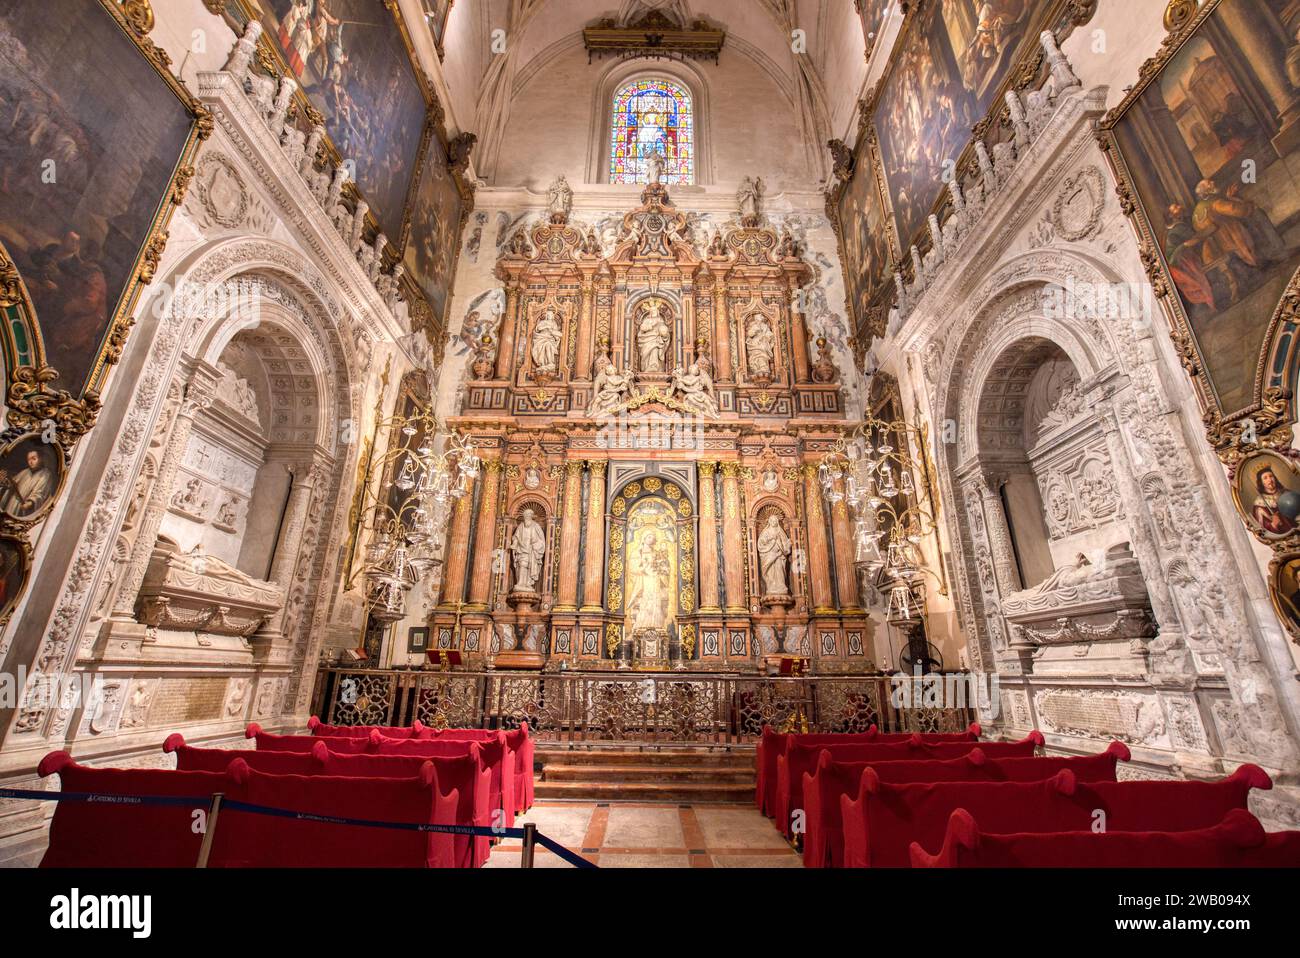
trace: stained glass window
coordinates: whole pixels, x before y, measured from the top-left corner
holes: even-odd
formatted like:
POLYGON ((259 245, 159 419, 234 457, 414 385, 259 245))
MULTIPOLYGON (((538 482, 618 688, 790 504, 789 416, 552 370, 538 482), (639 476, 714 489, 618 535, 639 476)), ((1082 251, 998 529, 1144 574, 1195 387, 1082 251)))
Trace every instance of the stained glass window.
POLYGON ((615 95, 611 139, 610 182, 614 184, 648 183, 648 158, 660 152, 666 159, 663 181, 668 184, 693 184, 695 151, 693 112, 690 93, 682 86, 666 79, 640 79, 623 86, 615 95))

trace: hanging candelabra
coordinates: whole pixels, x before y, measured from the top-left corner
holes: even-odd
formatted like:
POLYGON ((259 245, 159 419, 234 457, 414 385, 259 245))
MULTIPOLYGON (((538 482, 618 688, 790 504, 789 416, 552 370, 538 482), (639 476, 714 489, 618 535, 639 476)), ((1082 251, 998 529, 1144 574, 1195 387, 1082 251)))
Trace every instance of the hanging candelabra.
POLYGON ((347 584, 350 589, 358 576, 364 579, 367 609, 372 619, 386 624, 399 621, 406 616, 406 598, 412 588, 441 563, 441 533, 447 528, 452 508, 469 490, 480 469, 481 462, 471 438, 449 431, 426 405, 410 415, 398 415, 377 423, 376 436, 382 430, 394 437, 386 453, 372 463, 364 480, 365 507, 358 512, 356 537, 369 539, 357 575, 347 584), (373 488, 369 478, 377 471, 385 479, 373 488))
POLYGON ((825 496, 832 506, 846 501, 854 521, 855 561, 887 595, 886 621, 895 626, 912 627, 920 622, 925 600, 924 576, 935 574, 926 567, 919 546, 923 538, 936 530, 932 497, 929 487, 917 484, 915 476, 922 473, 913 454, 922 455, 925 438, 919 429, 902 420, 883 420, 871 414, 821 458, 818 475, 825 496))

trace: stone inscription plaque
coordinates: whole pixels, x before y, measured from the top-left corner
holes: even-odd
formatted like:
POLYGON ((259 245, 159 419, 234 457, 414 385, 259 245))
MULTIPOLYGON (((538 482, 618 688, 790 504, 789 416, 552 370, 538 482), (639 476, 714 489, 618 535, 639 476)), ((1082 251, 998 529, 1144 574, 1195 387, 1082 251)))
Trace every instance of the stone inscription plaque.
POLYGON ((202 677, 198 678, 164 678, 159 685, 149 712, 149 725, 157 726, 173 723, 212 720, 220 717, 227 686, 227 677, 202 677))

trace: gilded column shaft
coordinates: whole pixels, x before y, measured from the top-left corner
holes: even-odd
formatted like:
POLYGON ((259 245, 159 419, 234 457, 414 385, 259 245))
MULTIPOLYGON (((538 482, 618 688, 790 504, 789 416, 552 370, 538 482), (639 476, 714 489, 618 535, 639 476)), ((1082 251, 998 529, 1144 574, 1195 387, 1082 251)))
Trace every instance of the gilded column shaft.
MULTIPOLYGON (((856 564, 856 551, 854 537, 854 522, 850 516, 846 498, 841 500, 832 507, 832 526, 836 563, 836 577, 839 608, 844 611, 856 612, 861 611, 856 564)), ((843 493, 842 479, 839 484, 843 493)))
POLYGON ((715 381, 729 381, 733 379, 733 372, 731 360, 730 305, 728 301, 727 288, 723 276, 718 274, 714 306, 715 381))
POLYGON ((595 321, 594 308, 594 287, 590 278, 584 278, 581 291, 581 301, 578 319, 575 380, 591 380, 593 356, 593 345, 595 321))
POLYGON ((603 611, 603 584, 606 543, 605 538, 605 479, 608 462, 599 461, 590 463, 590 479, 586 531, 586 545, 584 553, 584 600, 583 611, 603 611))
POLYGON ((748 599, 745 593, 744 564, 746 560, 746 551, 744 547, 744 525, 741 513, 739 479, 741 466, 737 463, 723 463, 721 467, 723 475, 723 529, 726 552, 723 558, 726 593, 726 609, 730 612, 748 613, 748 599))
POLYGON ((829 559, 829 546, 823 509, 822 494, 815 465, 808 464, 803 467, 805 486, 805 498, 808 545, 807 565, 814 613, 834 612, 829 559))
POLYGON ((496 362, 496 379, 501 380, 512 379, 519 303, 519 287, 517 281, 513 279, 506 284, 506 307, 502 317, 496 362))
POLYGON ((553 611, 570 612, 577 609, 578 566, 582 511, 580 498, 582 462, 568 462, 565 469, 566 480, 564 489, 560 549, 558 601, 553 611))
POLYGON ((467 568, 473 499, 473 485, 456 503, 445 551, 445 574, 443 580, 441 605, 454 606, 463 601, 467 568))
POLYGON ((718 464, 714 462, 701 462, 699 466, 699 487, 700 505, 699 540, 700 612, 720 612, 718 589, 718 548, 715 500, 716 493, 715 476, 718 464))
POLYGON ((469 605, 476 609, 487 609, 493 578, 493 555, 496 542, 496 532, 502 463, 497 459, 484 462, 483 490, 478 512, 474 542, 473 567, 469 584, 470 588, 469 605))

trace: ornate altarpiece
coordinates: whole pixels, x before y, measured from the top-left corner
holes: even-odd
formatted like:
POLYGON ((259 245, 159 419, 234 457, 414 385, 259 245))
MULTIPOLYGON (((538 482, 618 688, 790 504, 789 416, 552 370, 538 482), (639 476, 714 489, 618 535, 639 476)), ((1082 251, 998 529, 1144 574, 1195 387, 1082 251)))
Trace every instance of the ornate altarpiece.
POLYGON ((506 295, 498 333, 479 342, 460 415, 449 420, 485 447, 484 474, 453 515, 441 592, 431 622, 435 644, 490 658, 497 666, 611 668, 633 657, 709 670, 750 670, 781 653, 813 656, 824 671, 871 669, 870 638, 853 561, 852 523, 842 504, 828 510, 816 479, 816 462, 846 429, 838 374, 823 342, 811 350, 800 290, 815 277, 794 239, 779 235, 754 211, 696 248, 687 219, 662 184, 651 184, 624 220, 612 253, 560 211, 512 237, 496 267, 506 295), (545 528, 547 546, 535 603, 514 593, 511 543, 527 508, 545 528), (765 595, 757 538, 772 514, 789 540, 788 594, 765 595), (663 654, 637 656, 634 650, 662 623, 663 654))

